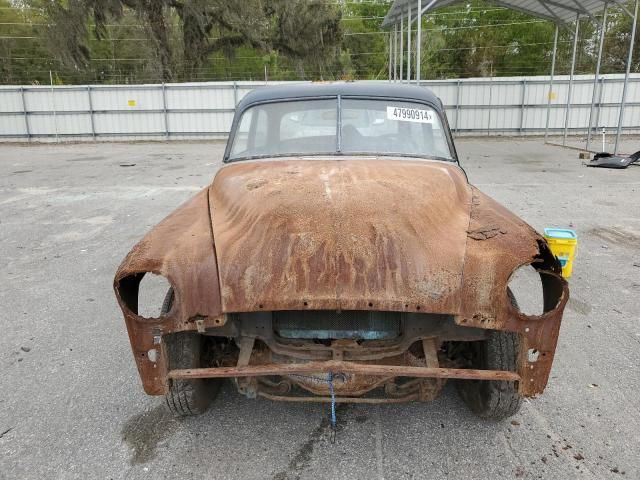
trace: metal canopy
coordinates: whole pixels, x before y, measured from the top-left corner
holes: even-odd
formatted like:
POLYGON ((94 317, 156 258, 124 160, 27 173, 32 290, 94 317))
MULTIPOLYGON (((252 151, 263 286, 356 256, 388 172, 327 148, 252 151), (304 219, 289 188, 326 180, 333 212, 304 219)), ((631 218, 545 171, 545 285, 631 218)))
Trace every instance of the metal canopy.
MULTIPOLYGON (((605 6, 615 4, 623 6, 625 0, 514 0, 488 0, 488 3, 520 11, 537 17, 564 24, 574 22, 577 15, 592 17, 604 10, 605 6)), ((397 24, 401 21, 403 14, 410 4, 413 11, 417 11, 418 5, 418 0, 395 0, 383 22, 382 27, 387 28, 397 24)), ((422 14, 434 9, 468 2, 464 0, 422 0, 422 14)))
MULTIPOLYGON (((551 21, 556 24, 548 97, 545 136, 545 144, 548 139, 552 92, 555 72, 559 27, 575 22, 575 32, 573 36, 573 48, 570 77, 564 119, 563 146, 566 146, 570 126, 571 102, 581 17, 596 21, 595 15, 604 12, 599 31, 599 44, 597 64, 594 79, 586 147, 589 151, 594 126, 593 119, 606 30, 607 9, 615 4, 632 18, 631 38, 626 65, 625 81, 620 106, 614 151, 617 155, 624 121, 627 90, 633 54, 640 0, 635 0, 635 7, 632 14, 624 5, 624 0, 488 0, 488 3, 525 13, 533 16, 551 21)), ((417 20, 417 35, 415 49, 415 81, 419 85, 421 81, 421 54, 422 38, 421 34, 422 16, 425 12, 439 8, 467 2, 469 0, 395 0, 381 26, 389 29, 389 81, 403 81, 403 66, 405 62, 403 43, 403 27, 406 13, 407 39, 407 53, 406 57, 407 73, 406 81, 411 83, 411 57, 412 27, 413 21, 417 20), (398 26, 400 24, 400 49, 397 48, 398 26), (400 77, 397 76, 396 61, 400 66, 400 77)))

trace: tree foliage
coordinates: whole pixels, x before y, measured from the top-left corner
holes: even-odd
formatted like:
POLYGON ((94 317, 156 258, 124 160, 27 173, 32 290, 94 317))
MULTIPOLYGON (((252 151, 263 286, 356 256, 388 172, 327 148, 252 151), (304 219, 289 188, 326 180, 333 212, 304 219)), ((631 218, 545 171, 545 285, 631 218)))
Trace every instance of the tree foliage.
MULTIPOLYGON (((50 69, 61 83, 131 83, 216 80, 374 79, 387 78, 389 37, 381 26, 392 0, 241 0, 0 0, 0 83, 48 83, 50 69)), ((545 75, 549 72, 555 25, 482 0, 471 0, 427 14, 423 19, 421 71, 424 79, 528 75, 545 75)), ((630 36, 631 19, 618 8, 611 7, 607 29, 603 73, 624 72, 630 36)), ((577 73, 594 73, 598 45, 598 19, 581 21, 577 73)), ((573 28, 569 25, 560 31, 557 73, 569 73, 573 28)), ((640 38, 638 34, 633 71, 640 71, 640 38)))
POLYGON ((239 48, 248 47, 262 54, 284 55, 299 65, 299 73, 303 74, 305 65, 320 67, 337 56, 341 33, 340 23, 341 11, 337 7, 318 0, 245 0, 241 2, 222 0, 55 0, 46 2, 34 1, 50 21, 50 27, 46 29, 47 42, 55 56, 67 66, 75 68, 87 68, 92 59, 91 36, 100 41, 109 40, 109 22, 121 23, 126 13, 134 15, 143 29, 162 81, 189 80, 205 64, 209 56, 217 52, 231 59, 239 48))

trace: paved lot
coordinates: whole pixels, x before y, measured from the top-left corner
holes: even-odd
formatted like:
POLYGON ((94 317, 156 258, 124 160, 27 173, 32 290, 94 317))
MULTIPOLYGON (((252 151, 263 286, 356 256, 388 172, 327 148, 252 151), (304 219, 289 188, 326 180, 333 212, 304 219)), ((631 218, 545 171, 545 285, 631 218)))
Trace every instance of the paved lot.
POLYGON ((203 143, 0 146, 0 316, 0 478, 210 478, 273 479, 404 478, 457 479, 532 478, 567 479, 640 478, 640 327, 638 323, 640 298, 640 166, 621 172, 584 168, 573 151, 543 145, 537 140, 460 140, 460 155, 471 181, 538 228, 573 225, 580 235, 579 257, 571 283, 572 296, 562 328, 556 360, 547 392, 541 398, 527 403, 513 421, 490 423, 472 417, 450 386, 435 403, 388 406, 341 406, 338 417, 343 427, 334 446, 328 441, 327 406, 275 403, 241 397, 228 385, 205 416, 176 422, 165 413, 159 398, 147 397, 141 389, 122 320, 111 291, 112 275, 126 252, 144 232, 208 182, 220 165, 221 144, 203 143))

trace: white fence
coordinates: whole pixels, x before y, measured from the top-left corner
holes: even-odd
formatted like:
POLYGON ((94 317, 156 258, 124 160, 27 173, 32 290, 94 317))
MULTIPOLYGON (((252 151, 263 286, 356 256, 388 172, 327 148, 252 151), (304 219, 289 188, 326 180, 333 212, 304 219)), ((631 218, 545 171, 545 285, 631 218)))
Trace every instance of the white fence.
MULTIPOLYGON (((204 83, 138 85, 36 86, 0 87, 0 140, 9 141, 91 140, 225 138, 229 130, 236 105, 247 92, 266 84, 258 82, 212 82, 204 83)), ((444 102, 451 127, 456 134, 523 135, 545 133, 549 77, 510 77, 495 79, 467 79, 423 82, 424 86, 432 89, 444 102)), ((612 130, 617 126, 623 83, 623 75, 606 75, 601 80, 597 98, 594 125, 612 130)), ((578 76, 575 80, 569 119, 570 134, 585 134, 590 112, 593 83, 593 76, 578 76)), ((556 77, 551 98, 550 133, 559 133, 563 131, 568 90, 568 76, 556 77)), ((624 133, 637 133, 640 129, 640 73, 630 79, 624 122, 624 133)))

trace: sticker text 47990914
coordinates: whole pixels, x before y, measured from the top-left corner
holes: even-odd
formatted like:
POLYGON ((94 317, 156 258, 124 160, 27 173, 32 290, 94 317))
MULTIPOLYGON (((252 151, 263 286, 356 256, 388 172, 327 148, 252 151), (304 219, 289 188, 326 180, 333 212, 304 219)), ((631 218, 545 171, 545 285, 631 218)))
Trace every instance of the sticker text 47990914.
POLYGON ((434 121, 434 112, 431 110, 426 110, 413 108, 401 107, 387 106, 387 118, 391 120, 424 123, 432 124, 434 121))

